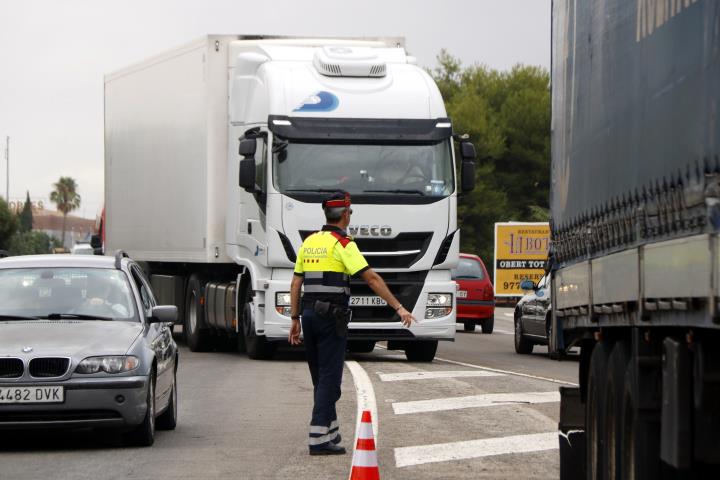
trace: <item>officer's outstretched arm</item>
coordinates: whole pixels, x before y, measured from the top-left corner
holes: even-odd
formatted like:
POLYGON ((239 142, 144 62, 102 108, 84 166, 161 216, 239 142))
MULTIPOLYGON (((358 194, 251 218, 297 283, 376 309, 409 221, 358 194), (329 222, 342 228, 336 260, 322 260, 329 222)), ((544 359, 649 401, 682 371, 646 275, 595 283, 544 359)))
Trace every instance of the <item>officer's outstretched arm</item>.
POLYGON ((291 297, 291 327, 288 338, 288 342, 292 345, 299 345, 301 342, 300 337, 301 329, 299 317, 300 313, 300 298, 301 288, 304 279, 303 276, 297 275, 293 275, 290 291, 291 297))
POLYGON ((412 322, 416 320, 409 311, 407 311, 391 292, 382 278, 370 268, 369 268, 362 272, 361 277, 370 287, 373 291, 387 302, 397 313, 406 327, 410 326, 412 322))

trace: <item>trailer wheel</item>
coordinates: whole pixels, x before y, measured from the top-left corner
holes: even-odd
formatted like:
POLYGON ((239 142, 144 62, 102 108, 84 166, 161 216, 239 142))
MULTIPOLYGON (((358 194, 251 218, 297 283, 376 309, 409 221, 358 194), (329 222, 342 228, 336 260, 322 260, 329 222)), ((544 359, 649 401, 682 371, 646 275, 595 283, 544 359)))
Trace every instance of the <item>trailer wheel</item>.
POLYGON ((464 321, 463 324, 463 328, 464 332, 474 332, 475 328, 475 322, 473 321, 464 321))
POLYGON ((433 341, 420 341, 408 342, 405 347, 406 356, 409 361, 418 362, 432 362, 436 353, 438 345, 438 340, 433 341))
POLYGON ((254 359, 268 359, 272 358, 276 349, 276 344, 268 341, 265 335, 257 335, 253 315, 253 310, 252 306, 254 301, 254 293, 250 285, 248 285, 245 294, 245 301, 242 312, 242 329, 245 341, 244 343, 249 358, 254 359))
POLYGON ((660 460, 660 427, 659 414, 655 412, 642 412, 639 408, 639 379, 640 373, 635 361, 630 360, 624 378, 619 424, 620 443, 619 468, 620 478, 624 479, 645 480, 660 478, 662 472, 660 460))
POLYGON ((605 401, 605 422, 606 445, 605 470, 607 480, 624 479, 619 469, 620 459, 623 454, 621 447, 621 423, 620 414, 622 407, 626 373, 629 362, 629 348, 626 342, 618 341, 614 346, 610 355, 607 375, 605 401))
POLYGON ((585 412, 586 416, 585 422, 586 428, 586 471, 588 480, 606 480, 605 464, 606 446, 605 428, 606 424, 606 408, 607 368, 610 350, 609 346, 604 342, 597 342, 594 347, 591 355, 587 385, 587 399, 585 412))
POLYGON ((210 346, 210 332, 206 329, 202 328, 204 324, 204 282, 198 274, 192 274, 189 279, 186 291, 186 301, 184 331, 187 344, 190 350, 194 352, 206 351, 210 346))
POLYGON ((521 319, 516 311, 514 318, 514 345, 516 353, 521 354, 528 354, 532 353, 533 347, 533 343, 524 336, 521 319))

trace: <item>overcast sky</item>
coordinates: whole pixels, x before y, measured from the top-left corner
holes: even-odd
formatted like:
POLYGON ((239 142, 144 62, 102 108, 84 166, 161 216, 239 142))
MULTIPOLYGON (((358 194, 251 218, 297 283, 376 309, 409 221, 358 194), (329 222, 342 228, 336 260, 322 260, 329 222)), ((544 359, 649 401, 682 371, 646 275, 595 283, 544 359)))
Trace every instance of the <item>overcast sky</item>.
POLYGON ((107 73, 208 33, 334 36, 405 36, 408 50, 425 67, 435 67, 435 56, 444 47, 465 65, 484 64, 494 68, 507 69, 518 62, 550 68, 550 0, 138 0, 0 0, 0 193, 4 198, 6 187, 5 136, 10 135, 10 199, 24 198, 27 189, 33 198, 47 202, 52 185, 61 175, 75 177, 83 200, 79 215, 92 218, 103 206, 103 76, 107 73))

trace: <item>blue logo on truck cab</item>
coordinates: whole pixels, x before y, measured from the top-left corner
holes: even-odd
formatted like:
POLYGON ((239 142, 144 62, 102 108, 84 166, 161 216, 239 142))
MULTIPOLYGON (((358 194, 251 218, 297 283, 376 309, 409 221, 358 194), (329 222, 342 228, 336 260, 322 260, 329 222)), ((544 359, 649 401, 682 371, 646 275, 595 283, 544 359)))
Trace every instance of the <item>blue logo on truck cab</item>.
POLYGON ((304 100, 302 104, 293 110, 296 112, 327 112, 335 110, 339 104, 339 100, 337 96, 332 93, 325 91, 318 91, 304 100))

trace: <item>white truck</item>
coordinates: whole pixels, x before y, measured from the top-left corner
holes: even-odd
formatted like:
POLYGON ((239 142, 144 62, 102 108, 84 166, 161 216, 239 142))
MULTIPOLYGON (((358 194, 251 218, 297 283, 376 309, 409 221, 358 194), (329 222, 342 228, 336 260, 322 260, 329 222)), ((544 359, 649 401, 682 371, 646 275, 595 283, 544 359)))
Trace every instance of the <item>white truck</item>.
POLYGON ((353 319, 349 327, 350 351, 372 351, 376 341, 389 340, 389 348, 404 349, 409 360, 433 360, 439 340, 454 340, 456 318, 455 291, 449 270, 458 263, 459 235, 456 219, 458 192, 473 189, 475 147, 454 133, 440 94, 432 78, 407 55, 401 38, 337 39, 229 36, 211 35, 105 77, 105 156, 106 252, 123 249, 146 267, 161 303, 178 305, 184 318, 184 330, 190 350, 237 346, 252 358, 270 358, 279 342, 286 340, 290 326, 289 286, 298 249, 303 239, 323 225, 324 217, 319 203, 331 192, 343 189, 352 195, 354 213, 349 231, 370 264, 419 321, 406 329, 388 306, 361 281, 352 281, 353 319), (453 138, 459 141, 462 160, 456 163, 453 138))

